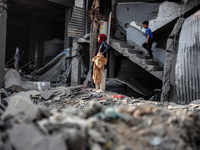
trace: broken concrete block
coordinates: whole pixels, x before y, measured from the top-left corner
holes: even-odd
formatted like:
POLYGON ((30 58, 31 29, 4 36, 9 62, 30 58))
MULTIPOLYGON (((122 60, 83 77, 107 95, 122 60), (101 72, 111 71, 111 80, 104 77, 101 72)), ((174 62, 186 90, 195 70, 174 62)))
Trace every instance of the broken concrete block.
POLYGON ((189 104, 200 104, 200 100, 194 100, 196 101, 193 101, 189 104))
POLYGON ((14 69, 10 69, 10 71, 9 69, 5 75, 4 80, 4 85, 5 89, 9 89, 13 92, 19 92, 23 91, 23 88, 21 78, 18 72, 14 69))
POLYGON ((15 125, 12 129, 8 131, 11 143, 16 150, 56 150, 54 149, 62 150, 66 150, 67 148, 63 139, 59 136, 44 136, 37 130, 35 126, 31 125, 15 125))
POLYGON ((48 108, 49 107, 47 107, 43 105, 39 105, 38 107, 39 115, 40 118, 45 117, 49 117, 50 116, 50 112, 48 108))
POLYGON ((89 106, 90 107, 86 108, 85 113, 85 117, 87 118, 92 116, 97 113, 101 111, 103 107, 102 105, 93 101, 91 101, 90 103, 89 101, 89 106))
POLYGON ((3 119, 8 116, 11 115, 15 116, 15 115, 23 113, 25 118, 32 121, 32 120, 36 120, 38 117, 38 110, 37 106, 33 104, 30 100, 31 99, 27 99, 22 96, 13 96, 5 112, 2 117, 3 119))
POLYGON ((56 97, 55 98, 54 96, 53 101, 56 102, 60 101, 61 98, 58 96, 56 97))
POLYGON ((86 135, 84 130, 80 131, 82 130, 78 130, 75 128, 71 128, 69 129, 70 128, 66 129, 62 132, 62 136, 65 140, 66 142, 67 140, 67 145, 70 150, 85 150, 85 145, 86 135))
POLYGON ((65 92, 66 96, 72 95, 71 94, 71 89, 66 89, 65 92))
POLYGON ((49 82, 33 82, 25 81, 27 82, 23 82, 23 89, 26 91, 32 90, 43 91, 49 89, 51 87, 51 83, 49 82))
POLYGON ((101 146, 98 144, 94 144, 91 149, 92 150, 102 150, 101 146))
POLYGON ((45 92, 41 94, 41 96, 44 100, 48 100, 53 94, 53 92, 49 90, 46 90, 45 92))
MULTIPOLYGON (((18 93, 14 96, 21 96, 25 98, 23 99, 29 100, 27 101, 31 101, 31 99, 30 98, 35 96, 38 95, 36 96, 41 95, 41 93, 37 91, 33 90, 31 91, 26 91, 28 92, 21 91, 23 92, 18 93)), ((12 97, 15 97, 13 96, 9 96, 11 97, 8 97, 5 99, 7 103, 11 103, 9 102, 15 98, 12 97)))

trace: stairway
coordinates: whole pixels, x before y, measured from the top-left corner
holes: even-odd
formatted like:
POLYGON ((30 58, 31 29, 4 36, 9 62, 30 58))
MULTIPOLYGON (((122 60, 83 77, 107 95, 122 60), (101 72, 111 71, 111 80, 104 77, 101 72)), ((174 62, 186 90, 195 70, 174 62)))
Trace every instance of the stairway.
POLYGON ((147 55, 147 51, 142 47, 141 47, 136 44, 128 45, 125 41, 121 41, 113 39, 110 39, 110 46, 125 57, 126 57, 132 61, 132 62, 136 64, 142 68, 147 71, 154 76, 159 79, 162 80, 163 72, 163 67, 160 67, 158 62, 148 60, 149 58, 149 57, 145 55, 147 55))

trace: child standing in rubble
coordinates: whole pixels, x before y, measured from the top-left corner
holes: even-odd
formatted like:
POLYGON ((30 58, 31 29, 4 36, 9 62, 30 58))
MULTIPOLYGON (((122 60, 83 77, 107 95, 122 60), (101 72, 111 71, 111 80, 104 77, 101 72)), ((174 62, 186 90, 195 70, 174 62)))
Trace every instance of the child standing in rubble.
POLYGON ((143 27, 146 29, 145 32, 146 38, 147 38, 145 43, 142 45, 148 52, 151 59, 153 59, 152 50, 151 50, 153 42, 153 35, 151 29, 149 27, 149 22, 148 21, 144 21, 143 23, 143 27))
POLYGON ((94 64, 93 74, 93 78, 95 85, 95 89, 94 91, 98 93, 102 93, 105 92, 106 77, 107 73, 107 66, 108 58, 108 54, 111 48, 106 42, 107 38, 108 37, 104 34, 99 34, 98 39, 98 46, 95 53, 95 57, 93 58, 94 64), (102 66, 104 66, 99 68, 95 61, 99 61, 96 59, 98 58, 102 59, 100 58, 103 57, 102 62, 102 66))

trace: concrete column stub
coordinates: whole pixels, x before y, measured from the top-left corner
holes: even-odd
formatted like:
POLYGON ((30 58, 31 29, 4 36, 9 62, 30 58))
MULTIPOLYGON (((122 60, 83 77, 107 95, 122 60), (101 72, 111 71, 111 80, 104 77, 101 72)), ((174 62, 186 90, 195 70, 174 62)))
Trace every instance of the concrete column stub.
POLYGON ((6 42, 6 32, 7 16, 7 10, 6 12, 7 7, 6 2, 8 0, 0 0, 0 88, 2 88, 3 87, 4 75, 5 58, 5 54, 6 42))

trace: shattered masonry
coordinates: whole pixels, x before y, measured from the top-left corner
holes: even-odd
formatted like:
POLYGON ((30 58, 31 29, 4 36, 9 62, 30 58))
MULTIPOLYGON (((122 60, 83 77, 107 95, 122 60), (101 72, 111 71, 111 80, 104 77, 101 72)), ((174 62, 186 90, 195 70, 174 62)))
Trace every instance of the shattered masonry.
POLYGON ((199 79, 200 33, 200 1, 194 0, 166 1, 141 0, 140 2, 133 0, 46 0, 42 1, 22 0, 0 0, 0 123, 0 150, 105 150, 183 150, 200 149, 200 84, 199 79), (100 18, 102 28, 110 28, 102 31, 109 35, 109 45, 113 48, 110 53, 108 75, 106 83, 106 93, 96 93, 92 87, 91 72, 92 63, 90 63, 93 53, 96 49, 96 43, 99 27, 98 25, 93 26, 89 11, 92 4, 97 4, 94 11, 97 25, 100 18), (142 45, 146 40, 142 22, 149 19, 149 26, 153 32, 154 42, 152 47, 154 58, 150 59, 142 45), (106 24, 112 24, 107 27, 106 24))

